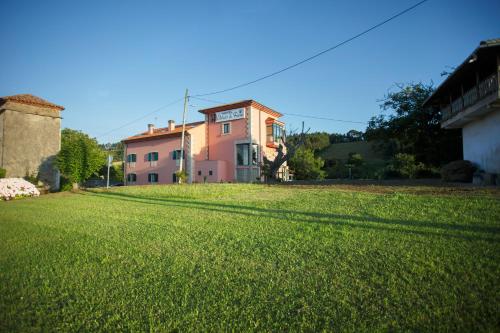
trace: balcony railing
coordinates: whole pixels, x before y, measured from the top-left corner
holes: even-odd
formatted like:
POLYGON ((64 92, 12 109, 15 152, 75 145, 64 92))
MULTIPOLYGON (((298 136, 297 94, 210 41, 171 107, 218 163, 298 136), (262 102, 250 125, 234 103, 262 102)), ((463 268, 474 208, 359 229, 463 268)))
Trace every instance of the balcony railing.
POLYGON ((442 114, 442 121, 446 121, 465 109, 473 105, 482 99, 494 93, 498 93, 499 88, 498 83, 497 73, 494 73, 469 90, 465 92, 462 96, 452 101, 450 105, 448 105, 441 110, 442 114))

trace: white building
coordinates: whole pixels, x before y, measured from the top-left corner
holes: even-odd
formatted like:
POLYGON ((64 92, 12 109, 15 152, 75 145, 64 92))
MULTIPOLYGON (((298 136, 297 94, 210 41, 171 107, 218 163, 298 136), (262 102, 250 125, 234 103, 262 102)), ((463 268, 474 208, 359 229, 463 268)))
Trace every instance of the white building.
POLYGON ((463 140, 463 154, 464 160, 468 160, 478 165, 480 169, 488 173, 500 175, 500 91, 499 87, 500 77, 500 38, 481 42, 479 46, 465 60, 436 90, 425 102, 424 106, 440 108, 442 115, 441 127, 448 129, 461 128, 463 140))

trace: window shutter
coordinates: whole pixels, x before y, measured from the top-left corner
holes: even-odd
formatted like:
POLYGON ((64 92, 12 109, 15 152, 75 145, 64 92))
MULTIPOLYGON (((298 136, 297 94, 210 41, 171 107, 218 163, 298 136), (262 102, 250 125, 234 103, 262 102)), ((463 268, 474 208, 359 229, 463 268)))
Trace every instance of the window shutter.
POLYGON ((149 161, 151 161, 151 153, 148 153, 147 156, 148 156, 147 159, 149 161))
POLYGON ((176 160, 177 158, 177 152, 178 151, 174 150, 172 156, 173 156, 173 160, 176 160))
POLYGON ((153 155, 153 161, 157 161, 158 159, 158 152, 154 152, 152 153, 153 155))

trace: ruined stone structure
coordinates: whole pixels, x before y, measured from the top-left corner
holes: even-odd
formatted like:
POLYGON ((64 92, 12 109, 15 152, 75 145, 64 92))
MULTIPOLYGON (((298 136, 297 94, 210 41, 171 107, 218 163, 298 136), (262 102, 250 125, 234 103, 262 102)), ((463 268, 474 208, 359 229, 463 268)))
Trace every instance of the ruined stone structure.
POLYGON ((54 164, 56 154, 60 151, 61 133, 60 129, 61 121, 60 112, 65 108, 35 96, 27 94, 0 97, 0 167, 6 169, 7 177, 23 177, 27 175, 37 176, 43 182, 50 186, 51 190, 59 189, 59 173, 54 164))

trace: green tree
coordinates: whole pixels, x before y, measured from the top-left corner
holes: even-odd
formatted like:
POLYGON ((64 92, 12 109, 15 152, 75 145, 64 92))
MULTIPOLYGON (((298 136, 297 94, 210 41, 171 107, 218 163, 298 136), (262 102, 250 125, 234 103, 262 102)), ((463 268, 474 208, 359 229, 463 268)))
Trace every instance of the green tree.
POLYGON ((305 147, 300 147, 302 148, 297 149, 295 153, 291 158, 289 162, 290 167, 293 172, 296 179, 301 180, 313 179, 316 180, 320 179, 324 179, 325 175, 325 171, 321 169, 323 167, 324 163, 323 159, 315 156, 313 150, 305 147))
POLYGON ((382 111, 390 111, 390 114, 382 114, 371 118, 365 134, 365 139, 377 142, 378 149, 387 153, 388 157, 392 157, 398 153, 415 155, 417 161, 433 165, 440 165, 452 160, 461 159, 461 130, 443 130, 440 125, 441 116, 440 111, 432 108, 423 108, 423 102, 434 92, 433 84, 428 85, 421 83, 403 85, 397 85, 398 91, 389 93, 382 101, 381 107, 382 111))
MULTIPOLYGON (((303 144, 306 148, 314 150, 316 152, 322 150, 330 145, 330 135, 325 132, 314 132, 312 133, 304 133, 304 142, 303 144)), ((298 141, 300 136, 299 134, 295 134, 287 137, 287 140, 294 143, 298 141)))
POLYGON ((56 163, 62 175, 72 183, 74 188, 98 172, 101 167, 106 163, 106 155, 99 146, 96 140, 91 138, 86 134, 79 131, 68 129, 63 129, 61 133, 61 149, 57 156, 56 163))

